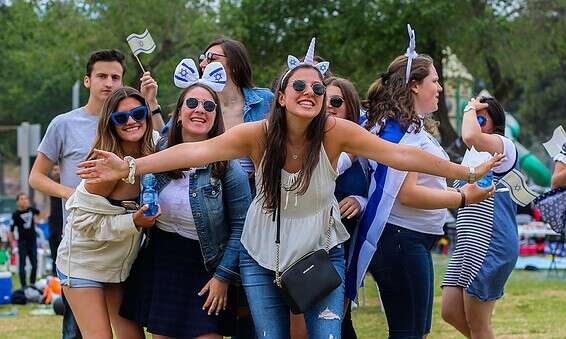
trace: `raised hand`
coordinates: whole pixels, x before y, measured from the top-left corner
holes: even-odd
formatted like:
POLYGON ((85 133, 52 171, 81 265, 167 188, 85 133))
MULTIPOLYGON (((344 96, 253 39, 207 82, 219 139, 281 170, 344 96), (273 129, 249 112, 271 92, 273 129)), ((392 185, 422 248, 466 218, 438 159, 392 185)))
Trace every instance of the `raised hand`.
POLYGON ((82 162, 78 165, 79 169, 75 172, 83 179, 86 179, 86 182, 94 184, 99 183, 119 180, 128 176, 129 170, 127 161, 121 159, 113 153, 95 149, 94 152, 97 158, 96 160, 90 160, 82 162))
POLYGON ((496 153, 487 161, 480 165, 476 167, 475 166, 476 180, 478 180, 486 175, 492 168, 500 165, 505 158, 504 154, 500 154, 496 153))
POLYGON ((152 105, 156 104, 157 100, 156 99, 157 95, 158 85, 156 81, 152 78, 150 72, 146 71, 140 79, 141 84, 140 87, 140 91, 142 95, 148 103, 152 105))

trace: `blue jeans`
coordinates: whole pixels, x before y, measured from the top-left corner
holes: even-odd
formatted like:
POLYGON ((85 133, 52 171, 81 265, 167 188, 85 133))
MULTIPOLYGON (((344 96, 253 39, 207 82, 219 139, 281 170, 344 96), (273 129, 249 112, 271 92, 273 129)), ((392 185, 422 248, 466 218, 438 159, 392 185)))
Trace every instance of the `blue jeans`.
POLYGON ((431 328, 434 285, 434 275, 432 259, 430 252, 439 236, 412 231, 392 224, 387 224, 378 243, 376 251, 369 267, 370 272, 378 284, 389 327, 389 338, 420 338, 429 333, 431 328))
MULTIPOLYGON (((283 339, 288 339, 290 335, 289 307, 284 300, 280 290, 274 283, 275 273, 260 266, 248 253, 243 246, 240 253, 240 271, 244 287, 255 325, 256 333, 258 338, 283 339)), ((340 338, 341 326, 344 305, 344 282, 340 286, 304 314, 309 338, 340 338)), ((343 246, 339 245, 330 250, 330 259, 343 281, 345 272, 344 251, 343 246)))

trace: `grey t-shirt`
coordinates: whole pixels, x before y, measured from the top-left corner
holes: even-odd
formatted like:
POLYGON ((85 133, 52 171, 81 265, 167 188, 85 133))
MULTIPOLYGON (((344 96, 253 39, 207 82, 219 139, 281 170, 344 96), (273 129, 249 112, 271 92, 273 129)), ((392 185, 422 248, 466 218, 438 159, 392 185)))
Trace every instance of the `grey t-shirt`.
MULTIPOLYGON (((42 153, 52 161, 60 166, 60 170, 61 184, 71 187, 77 187, 81 179, 75 174, 78 163, 85 160, 95 139, 97 126, 100 117, 92 115, 85 111, 84 107, 80 107, 67 113, 56 116, 51 122, 48 127, 44 137, 37 150, 42 153)), ((62 199, 63 207, 63 219, 66 224, 68 213, 64 207, 66 199, 62 199)))

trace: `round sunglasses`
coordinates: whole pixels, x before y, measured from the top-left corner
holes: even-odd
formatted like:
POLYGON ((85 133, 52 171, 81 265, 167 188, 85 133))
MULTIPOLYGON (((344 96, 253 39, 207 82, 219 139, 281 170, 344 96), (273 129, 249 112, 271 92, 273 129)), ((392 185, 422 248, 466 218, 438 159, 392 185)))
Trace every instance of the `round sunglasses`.
POLYGON ((337 108, 341 107, 344 102, 344 99, 341 97, 336 95, 331 97, 329 103, 331 107, 337 108))
MULTIPOLYGON (((325 94, 326 88, 323 84, 319 83, 315 83, 311 85, 314 94, 318 96, 322 96, 325 94)), ((303 92, 306 88, 306 82, 303 80, 293 80, 292 85, 293 89, 298 92, 303 92)))
POLYGON ((199 57, 199 61, 201 62, 206 59, 209 62, 216 60, 216 56, 226 57, 225 55, 209 51, 205 53, 200 55, 199 57))
POLYGON ((145 106, 139 106, 127 112, 118 112, 118 111, 111 113, 110 117, 112 122, 117 126, 126 124, 131 116, 136 122, 140 122, 146 119, 148 108, 145 106))
POLYGON ((216 103, 210 100, 199 101, 197 98, 191 97, 185 100, 186 106, 190 109, 194 109, 198 107, 199 103, 203 102, 202 103, 202 106, 205 111, 211 113, 209 112, 213 112, 216 108, 216 103))

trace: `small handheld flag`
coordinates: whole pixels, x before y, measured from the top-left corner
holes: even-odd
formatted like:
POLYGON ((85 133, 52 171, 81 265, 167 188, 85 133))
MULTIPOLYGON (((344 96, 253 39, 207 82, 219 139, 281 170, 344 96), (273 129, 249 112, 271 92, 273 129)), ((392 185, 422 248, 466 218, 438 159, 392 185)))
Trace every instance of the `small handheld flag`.
POLYGON ((129 35, 126 40, 134 56, 138 62, 143 72, 145 71, 138 57, 138 54, 143 53, 150 54, 155 50, 156 46, 147 28, 142 34, 136 34, 134 33, 129 35))
POLYGON ((558 126, 554 131, 551 139, 543 144, 544 147, 550 156, 553 158, 560 153, 564 144, 566 144, 566 132, 562 126, 558 126))
POLYGON ((521 206, 525 206, 533 201, 539 194, 533 191, 527 186, 525 178, 518 170, 514 169, 505 175, 500 181, 503 185, 509 189, 509 193, 513 201, 521 206))

